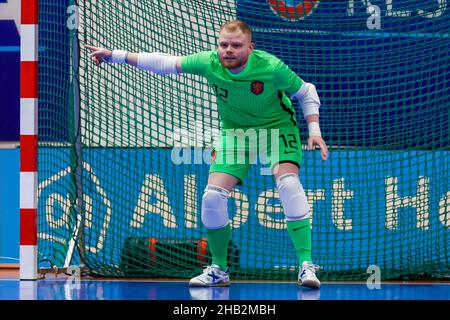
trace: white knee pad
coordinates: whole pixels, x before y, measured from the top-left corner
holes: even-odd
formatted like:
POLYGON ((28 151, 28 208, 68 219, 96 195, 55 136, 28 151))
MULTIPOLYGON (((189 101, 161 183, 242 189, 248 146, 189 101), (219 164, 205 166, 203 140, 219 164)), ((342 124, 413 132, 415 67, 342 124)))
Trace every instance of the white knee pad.
POLYGON ((201 216, 202 222, 206 228, 211 229, 219 229, 225 227, 229 222, 227 207, 228 200, 230 193, 225 189, 217 186, 211 185, 207 185, 202 200, 202 207, 201 216))
POLYGON ((287 221, 293 221, 302 220, 310 217, 310 208, 306 197, 305 192, 300 182, 299 178, 297 174, 285 174, 280 177, 276 180, 280 199, 284 210, 285 216, 287 221))

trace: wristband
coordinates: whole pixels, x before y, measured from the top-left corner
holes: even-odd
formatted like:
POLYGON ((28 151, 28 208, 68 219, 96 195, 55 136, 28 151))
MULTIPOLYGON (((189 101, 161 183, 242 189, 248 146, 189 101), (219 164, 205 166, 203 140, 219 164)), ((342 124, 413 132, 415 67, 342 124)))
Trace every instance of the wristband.
POLYGON ((113 50, 110 58, 104 59, 105 62, 112 63, 126 63, 127 61, 128 52, 124 50, 113 50))
POLYGON ((318 122, 311 122, 309 123, 308 124, 309 136, 315 136, 322 137, 320 127, 318 122))

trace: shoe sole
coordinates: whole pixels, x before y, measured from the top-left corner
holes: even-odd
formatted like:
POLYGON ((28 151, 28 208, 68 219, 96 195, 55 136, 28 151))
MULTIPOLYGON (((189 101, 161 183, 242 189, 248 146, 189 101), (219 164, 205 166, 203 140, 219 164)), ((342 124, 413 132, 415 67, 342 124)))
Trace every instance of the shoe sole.
POLYGON ((305 281, 303 282, 298 282, 299 285, 306 287, 315 289, 319 289, 320 287, 320 283, 318 284, 317 282, 311 281, 305 281))

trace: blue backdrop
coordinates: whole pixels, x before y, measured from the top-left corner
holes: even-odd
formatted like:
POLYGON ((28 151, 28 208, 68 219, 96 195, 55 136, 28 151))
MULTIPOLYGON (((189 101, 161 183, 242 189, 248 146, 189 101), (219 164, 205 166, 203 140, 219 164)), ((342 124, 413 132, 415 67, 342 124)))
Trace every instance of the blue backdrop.
MULTIPOLYGON (((365 268, 372 264, 401 269, 406 265, 410 269, 422 266, 431 261, 445 264, 448 257, 446 244, 450 239, 448 220, 439 208, 450 188, 449 172, 436 172, 436 168, 449 168, 450 160, 445 151, 360 151, 344 150, 331 152, 328 162, 321 162, 319 152, 305 151, 300 174, 305 190, 323 193, 319 200, 315 201, 313 207, 313 252, 316 262, 331 270, 342 267, 349 268, 365 268), (420 187, 428 189, 427 196, 413 205, 398 208, 396 218, 387 217, 388 194, 392 195, 394 182, 385 182, 388 177, 395 177, 398 198, 417 197, 420 177, 426 177, 427 182, 420 187), (429 206, 426 226, 418 226, 417 207, 429 206), (342 228, 333 212, 342 213, 344 219, 352 219, 351 227, 342 228), (341 204, 333 201, 333 191, 341 198, 352 193, 341 204), (386 227, 386 221, 396 221, 396 226, 386 227)), ((124 241, 129 236, 180 238, 198 238, 207 235, 200 221, 199 210, 208 172, 208 164, 194 164, 174 165, 170 149, 95 148, 84 150, 84 192, 90 197, 90 209, 95 215, 86 231, 87 245, 99 251, 91 259, 104 259, 107 264, 119 264, 124 241), (194 175, 195 210, 197 226, 186 227, 185 222, 185 200, 194 198, 192 191, 184 188, 183 183, 185 175, 194 175), (131 223, 137 207, 144 208, 141 223, 131 223), (130 159, 135 165, 125 167, 118 159, 130 159), (170 225, 160 212, 171 213, 173 219, 170 225), (105 234, 105 242, 101 241, 101 234, 105 234), (149 204, 159 209, 151 210, 149 204), (154 164, 165 163, 163 167, 154 164)), ((265 262, 274 265, 295 264, 296 258, 286 231, 280 224, 284 218, 283 213, 270 211, 266 205, 260 213, 257 209, 262 192, 276 188, 272 176, 264 176, 257 185, 246 183, 238 189, 248 199, 247 203, 238 205, 233 200, 229 200, 229 215, 231 220, 238 214, 237 209, 248 208, 247 212, 233 230, 233 241, 241 248, 252 246, 252 250, 245 252, 241 251, 241 264, 246 265, 265 262), (278 223, 266 223, 260 217, 261 212, 278 223), (287 249, 280 256, 280 246, 287 249)), ((73 196, 72 178, 66 167, 56 166, 38 176, 42 190, 39 199, 39 208, 41 216, 40 226, 57 245, 59 238, 68 239, 72 228, 67 222, 70 213, 64 211, 73 196)), ((46 149, 39 156, 69 161, 70 153, 68 149, 46 149)), ((254 177, 259 174, 259 166, 253 166, 248 175, 254 177)), ((267 205, 280 205, 278 201, 267 205)), ((405 200, 397 200, 398 205, 405 200)))

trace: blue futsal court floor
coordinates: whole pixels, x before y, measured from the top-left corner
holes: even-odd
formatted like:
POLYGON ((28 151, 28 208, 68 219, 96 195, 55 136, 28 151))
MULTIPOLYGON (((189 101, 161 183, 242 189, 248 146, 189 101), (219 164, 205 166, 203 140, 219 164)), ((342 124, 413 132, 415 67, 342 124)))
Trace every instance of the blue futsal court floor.
POLYGON ((124 280, 104 280, 94 279, 75 281, 67 279, 46 279, 35 281, 21 281, 17 279, 0 279, 0 300, 450 300, 450 282, 428 283, 381 283, 380 289, 369 289, 366 283, 348 283, 343 282, 323 283, 319 291, 302 287, 293 282, 244 282, 236 281, 231 283, 230 287, 202 288, 190 288, 187 281, 124 280))

